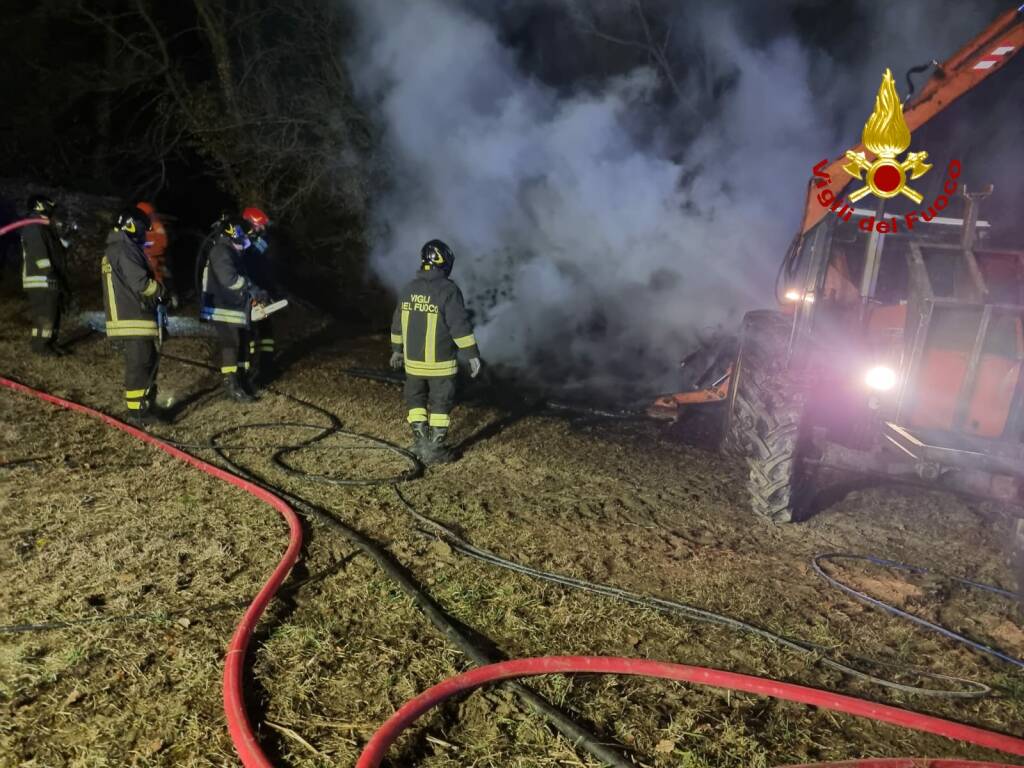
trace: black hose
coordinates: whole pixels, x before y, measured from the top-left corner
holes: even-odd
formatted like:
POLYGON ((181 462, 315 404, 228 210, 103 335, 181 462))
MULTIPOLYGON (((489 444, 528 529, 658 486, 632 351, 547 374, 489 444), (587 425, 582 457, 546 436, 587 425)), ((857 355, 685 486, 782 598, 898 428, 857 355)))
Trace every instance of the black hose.
POLYGON ((402 385, 404 381, 404 376, 399 372, 357 367, 342 368, 343 373, 356 378, 361 378, 391 384, 402 385))
POLYGON ((856 659, 876 666, 887 667, 923 677, 973 687, 967 691, 953 691, 911 686, 883 679, 818 654, 827 649, 820 645, 794 640, 735 618, 678 602, 635 593, 620 589, 533 568, 503 558, 469 544, 449 528, 417 511, 396 485, 394 490, 410 515, 461 554, 494 566, 569 588, 590 592, 661 612, 675 614, 694 621, 717 624, 751 634, 802 654, 817 654, 817 663, 864 681, 905 693, 944 698, 971 699, 983 697, 991 693, 991 688, 979 682, 940 674, 904 665, 893 665, 872 660, 856 659))
MULTIPOLYGON (((409 481, 421 476, 423 468, 418 459, 408 451, 376 438, 336 427, 332 427, 304 443, 280 448, 272 455, 272 462, 283 471, 291 475, 330 484, 346 486, 390 484, 409 481), (343 435, 358 438, 374 445, 368 450, 386 450, 402 457, 409 465, 409 469, 400 475, 380 478, 348 479, 311 473, 296 469, 285 462, 284 456, 306 448, 334 435, 343 435)), ((278 426, 312 428, 320 428, 313 425, 283 423, 278 426)), ((352 446, 345 446, 345 450, 358 450, 352 446)))
POLYGON ((543 402, 544 408, 554 411, 561 411, 602 418, 627 421, 628 420, 650 420, 648 416, 640 411, 628 409, 613 409, 594 407, 576 403, 554 400, 547 400, 543 402))
POLYGON ((15 459, 0 462, 0 469, 4 469, 22 466, 39 464, 46 460, 52 459, 51 455, 42 457, 31 457, 15 459))
POLYGON ((935 574, 932 570, 870 555, 860 555, 845 553, 828 553, 816 555, 813 559, 812 565, 816 573, 834 587, 860 601, 938 633, 953 641, 967 646, 979 652, 996 658, 1020 668, 1024 668, 1024 659, 1016 658, 1002 651, 971 639, 964 635, 868 595, 847 585, 825 571, 821 563, 839 560, 856 560, 878 566, 915 574, 928 574, 939 575, 966 588, 987 592, 1009 600, 1015 600, 1016 596, 1012 592, 990 585, 967 579, 940 574, 935 574))
MULTIPOLYGON (((156 623, 164 623, 172 621, 172 617, 167 614, 155 613, 153 614, 131 614, 82 618, 35 623, 22 623, 6 625, 0 625, 0 634, 14 634, 65 629, 96 624, 122 622, 127 623, 142 621, 156 623)), ((248 601, 239 605, 244 608, 248 605, 248 601)))
MULTIPOLYGON (((210 447, 227 467, 238 474, 282 497, 304 516, 315 519, 341 535, 374 560, 381 569, 415 604, 446 639, 478 666, 494 663, 497 659, 478 645, 450 619, 447 615, 376 541, 339 520, 327 510, 277 487, 258 474, 238 464, 227 455, 218 443, 221 437, 248 428, 263 428, 277 425, 244 425, 223 430, 211 436, 210 447)), ((583 749, 599 760, 616 768, 632 768, 633 764, 622 757, 620 753, 602 743, 592 734, 531 689, 520 683, 512 682, 504 684, 520 698, 531 710, 547 719, 575 747, 583 749)), ((410 455, 405 450, 375 438, 369 438, 404 457, 410 455)), ((298 470, 291 470, 294 474, 302 475, 298 470)), ((337 418, 330 414, 332 421, 337 422, 337 418)), ((311 406, 322 412, 326 412, 316 406, 311 406)))

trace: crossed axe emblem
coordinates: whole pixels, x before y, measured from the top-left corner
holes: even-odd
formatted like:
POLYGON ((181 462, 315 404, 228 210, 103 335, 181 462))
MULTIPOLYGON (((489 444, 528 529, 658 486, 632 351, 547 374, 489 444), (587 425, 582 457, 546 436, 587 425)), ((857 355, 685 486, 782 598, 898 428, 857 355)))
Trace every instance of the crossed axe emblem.
POLYGON ((922 202, 924 196, 907 185, 907 176, 913 181, 928 172, 933 166, 927 162, 927 151, 908 153, 905 160, 898 162, 894 155, 881 155, 873 162, 868 161, 864 153, 847 150, 845 156, 850 162, 843 166, 843 170, 858 180, 866 181, 866 184, 849 195, 849 200, 854 203, 871 193, 887 199, 902 194, 918 204, 922 202), (862 176, 866 172, 866 178, 862 176))

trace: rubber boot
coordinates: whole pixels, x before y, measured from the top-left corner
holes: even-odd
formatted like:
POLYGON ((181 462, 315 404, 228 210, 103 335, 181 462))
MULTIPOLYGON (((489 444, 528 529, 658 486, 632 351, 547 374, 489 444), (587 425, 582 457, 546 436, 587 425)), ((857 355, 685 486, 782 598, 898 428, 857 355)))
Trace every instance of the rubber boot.
POLYGON ((252 378, 256 386, 261 390, 265 389, 277 376, 277 370, 274 358, 267 355, 261 355, 259 358, 252 375, 252 378))
POLYGON ((128 415, 125 420, 132 425, 143 429, 147 427, 167 423, 167 420, 162 410, 157 407, 151 402, 143 402, 139 410, 129 410, 128 415))
POLYGON ((150 389, 148 397, 148 404, 147 409, 161 424, 172 424, 174 421, 173 408, 166 407, 160 404, 157 392, 157 387, 154 383, 150 389))
POLYGON ((428 427, 426 422, 417 422, 411 424, 411 429, 413 436, 413 441, 409 449, 412 454, 421 459, 423 454, 425 445, 428 439, 428 427))
POLYGON ((224 383, 225 391, 229 398, 240 403, 251 403, 255 402, 255 398, 246 390, 238 373, 232 373, 224 377, 224 383))
POLYGON ((56 357, 60 355, 50 339, 34 337, 31 342, 31 351, 36 355, 44 357, 56 357))
POLYGON ((424 444, 423 455, 420 457, 424 464, 430 465, 450 463, 454 458, 452 453, 446 444, 448 429, 444 427, 430 427, 428 437, 424 444))
POLYGON ((258 400, 264 391, 262 384, 262 380, 259 375, 259 372, 251 370, 243 374, 241 373, 238 374, 243 388, 254 400, 258 400))

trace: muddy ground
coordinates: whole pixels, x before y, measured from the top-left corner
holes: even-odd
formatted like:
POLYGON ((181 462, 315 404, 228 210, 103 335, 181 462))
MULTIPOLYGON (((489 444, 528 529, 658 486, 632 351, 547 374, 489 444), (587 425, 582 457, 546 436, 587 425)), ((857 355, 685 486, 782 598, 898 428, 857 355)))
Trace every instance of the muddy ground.
MULTIPOLYGON (((1010 588, 1014 587, 1001 545, 1007 534, 982 505, 936 492, 895 488, 859 490, 802 525, 772 526, 752 517, 743 504, 743 468, 715 454, 672 441, 659 424, 570 418, 561 413, 501 407, 479 400, 456 411, 454 439, 464 445, 464 459, 402 487, 418 510, 458 529, 472 544, 531 565, 699 606, 827 647, 834 656, 865 657, 975 679, 994 688, 991 697, 964 702, 900 694, 841 675, 761 639, 541 583, 470 560, 420 533, 389 486, 344 487, 314 482, 284 472, 270 461, 274 447, 310 438, 309 430, 283 427, 244 430, 223 438, 232 457, 276 484, 319 505, 383 544, 445 610, 509 657, 549 654, 625 655, 705 665, 828 688, 1024 736, 1024 681, 1021 671, 862 605, 827 585, 809 568, 812 555, 824 552, 868 553, 1010 588)), ((286 529, 275 511, 84 416, 66 413, 4 390, 0 394, 0 625, 71 621, 72 627, 0 633, 0 766, 220 766, 237 765, 221 714, 223 652, 246 603, 273 568, 286 543, 286 529)), ((374 729, 407 698, 467 665, 371 561, 322 524, 309 524, 301 565, 262 622, 251 658, 251 697, 265 747, 281 766, 351 766, 374 729)), ((993 758, 995 753, 801 706, 675 684, 620 678, 580 677, 538 680, 536 688, 606 738, 630 748, 640 765, 755 767, 862 756, 930 755, 993 758)), ((426 718, 392 753, 393 766, 594 766, 507 693, 494 690, 469 696, 426 718)), ((345 375, 346 366, 384 367, 388 342, 330 327, 319 333, 292 320, 279 392, 312 402, 353 430, 405 445, 407 438, 398 388, 345 375)), ((0 293, 0 373, 118 414, 121 361, 102 336, 81 338, 68 359, 39 361, 26 355, 26 306, 8 281, 0 293)), ((1021 618, 1002 600, 968 592, 950 582, 852 563, 828 568, 857 587, 1024 657, 1021 618)), ((187 404, 178 424, 158 430, 211 459, 209 436, 235 425, 274 422, 326 423, 325 414, 276 392, 247 407, 220 399, 215 374, 168 358, 160 370, 161 391, 187 404)), ((402 471, 402 461, 348 438, 333 437, 288 457, 301 470, 348 479, 402 471)), ((171 339, 165 349, 177 356, 206 362, 210 351, 201 339, 171 339)), ((878 667, 906 683, 928 682, 878 667)))

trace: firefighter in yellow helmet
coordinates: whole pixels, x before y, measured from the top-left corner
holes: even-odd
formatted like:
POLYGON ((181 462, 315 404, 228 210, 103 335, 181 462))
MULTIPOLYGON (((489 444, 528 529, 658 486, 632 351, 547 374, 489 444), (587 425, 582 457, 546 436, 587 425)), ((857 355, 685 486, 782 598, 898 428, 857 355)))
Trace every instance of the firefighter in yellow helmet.
POLYGON ((61 224, 56 217, 57 203, 46 195, 32 195, 28 201, 28 217, 44 219, 44 223, 24 227, 21 231, 23 261, 22 284, 29 299, 32 320, 31 339, 31 349, 33 353, 46 356, 54 356, 65 354, 56 344, 62 307, 70 295, 66 264, 67 252, 67 242, 61 234, 61 224))
POLYGON ((461 290, 450 278, 455 258, 451 248, 441 240, 431 240, 421 248, 421 266, 417 275, 400 293, 391 328, 392 355, 390 363, 393 368, 404 368, 406 375, 404 398, 414 439, 412 450, 426 464, 444 463, 454 458, 446 444, 455 398, 459 356, 468 363, 473 378, 479 375, 482 365, 478 348, 461 290))
POLYGON ((125 382, 124 395, 128 421, 141 426, 166 421, 166 416, 156 404, 156 379, 159 356, 158 344, 160 336, 158 308, 166 294, 144 253, 144 245, 150 224, 149 216, 134 206, 120 212, 106 242, 105 254, 100 264, 106 317, 106 336, 117 341, 123 350, 125 365, 125 382))

